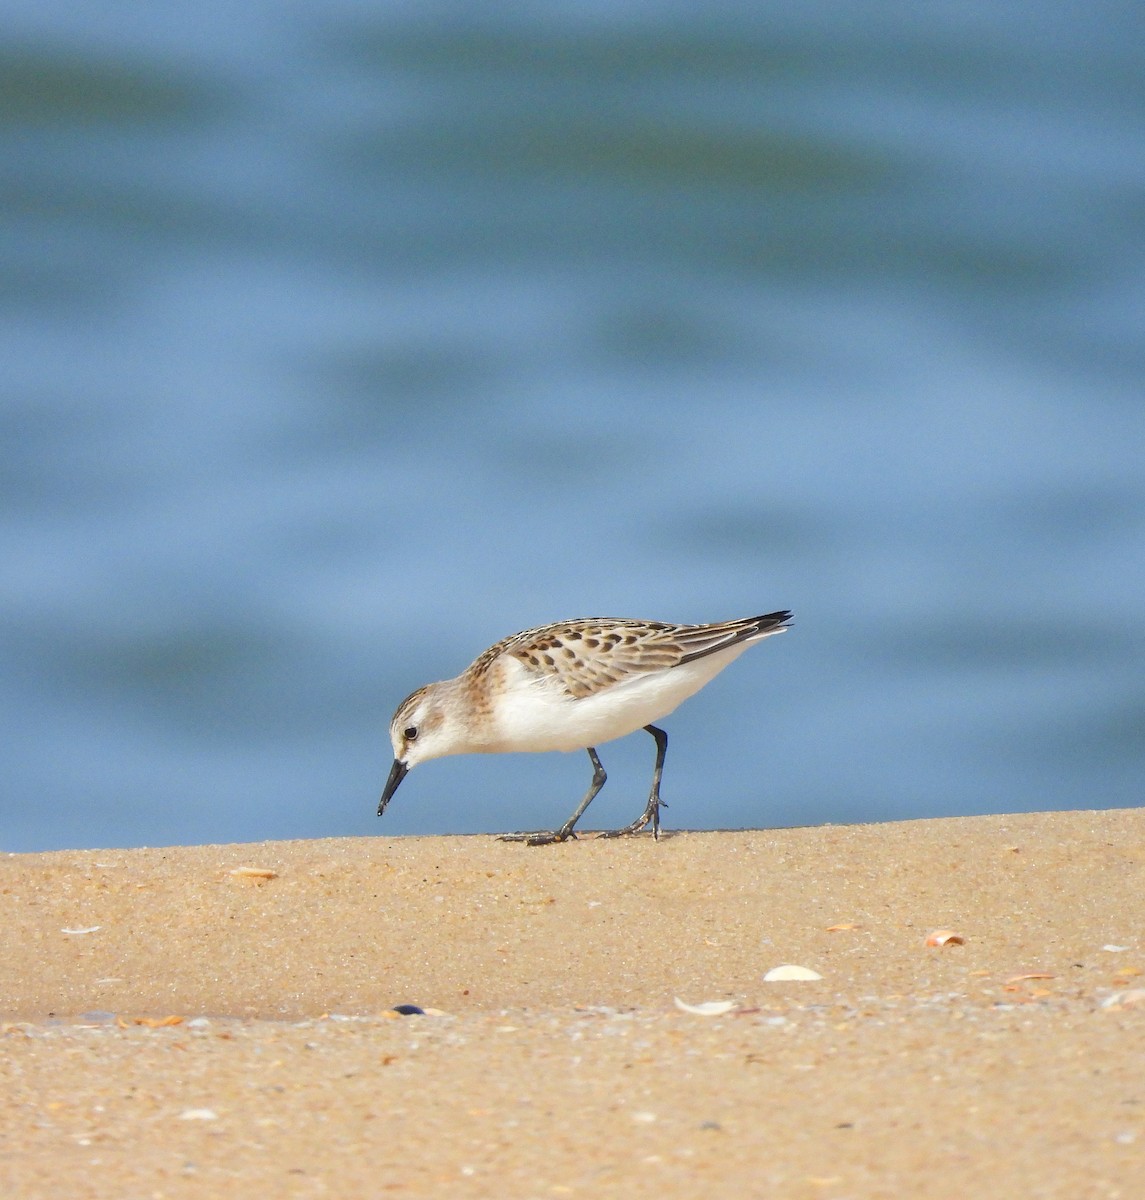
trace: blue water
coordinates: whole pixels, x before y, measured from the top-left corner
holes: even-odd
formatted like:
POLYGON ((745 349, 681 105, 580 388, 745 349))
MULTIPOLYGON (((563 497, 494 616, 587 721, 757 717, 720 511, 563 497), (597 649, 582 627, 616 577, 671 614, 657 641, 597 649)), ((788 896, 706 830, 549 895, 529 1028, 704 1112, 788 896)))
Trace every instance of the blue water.
MULTIPOLYGON (((664 789, 669 827, 764 826, 1141 803, 1145 764, 1145 8, 1112 0, 1051 4, 669 5, 282 3, 94 6, 9 0, 0 19, 0 842, 4 850, 534 828, 563 821, 589 782, 584 754, 445 759, 411 773, 380 823, 373 811, 392 757, 386 731, 393 706, 418 684, 453 674, 504 633, 565 616, 624 615, 699 622, 792 607, 795 631, 755 648, 672 717, 664 789)), ((600 749, 611 778, 585 823, 625 823, 643 806, 654 748, 643 734, 600 749)))

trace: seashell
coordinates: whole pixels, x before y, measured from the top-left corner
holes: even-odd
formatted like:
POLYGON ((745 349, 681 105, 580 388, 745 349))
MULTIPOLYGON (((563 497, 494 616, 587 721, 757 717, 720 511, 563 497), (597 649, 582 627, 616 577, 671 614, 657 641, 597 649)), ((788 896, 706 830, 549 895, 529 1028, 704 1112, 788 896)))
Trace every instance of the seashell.
POLYGON ((682 1001, 679 997, 674 997, 674 1004, 681 1011, 700 1016, 713 1016, 722 1015, 735 1008, 735 1001, 709 1001, 694 1005, 682 1001))
POLYGON ((764 982, 807 981, 821 980, 823 977, 812 969, 795 965, 782 965, 771 969, 763 976, 764 982))
POLYGON ((965 945, 966 938, 959 933, 949 930, 938 930, 931 933, 926 939, 926 947, 941 947, 952 944, 957 945, 965 945))

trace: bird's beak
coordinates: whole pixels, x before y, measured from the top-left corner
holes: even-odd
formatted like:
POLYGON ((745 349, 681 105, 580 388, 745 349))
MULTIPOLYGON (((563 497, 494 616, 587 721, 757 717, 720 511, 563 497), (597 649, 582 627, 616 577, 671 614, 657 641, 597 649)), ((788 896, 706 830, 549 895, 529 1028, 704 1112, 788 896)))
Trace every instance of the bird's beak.
POLYGON ((380 818, 394 793, 409 770, 407 764, 400 760, 395 759, 380 800, 377 813, 380 818))

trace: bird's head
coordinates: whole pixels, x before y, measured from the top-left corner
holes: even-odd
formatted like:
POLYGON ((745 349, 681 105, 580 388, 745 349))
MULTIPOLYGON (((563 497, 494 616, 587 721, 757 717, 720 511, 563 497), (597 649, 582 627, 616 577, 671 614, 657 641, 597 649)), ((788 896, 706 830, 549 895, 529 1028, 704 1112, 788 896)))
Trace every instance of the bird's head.
POLYGON ((441 685, 431 684, 417 690, 399 705, 391 721, 390 734, 394 755, 394 762, 379 803, 378 812, 381 816, 397 788, 410 769, 422 762, 456 752, 459 748, 452 724, 449 719, 448 697, 441 685))

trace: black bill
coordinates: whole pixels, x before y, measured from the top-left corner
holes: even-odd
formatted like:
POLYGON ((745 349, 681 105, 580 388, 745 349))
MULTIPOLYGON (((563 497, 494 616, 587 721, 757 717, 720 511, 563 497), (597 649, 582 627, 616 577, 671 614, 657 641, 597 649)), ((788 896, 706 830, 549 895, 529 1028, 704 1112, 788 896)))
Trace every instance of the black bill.
POLYGON ((381 816, 393 795, 408 771, 408 766, 400 760, 395 760, 381 796, 377 812, 381 816))

